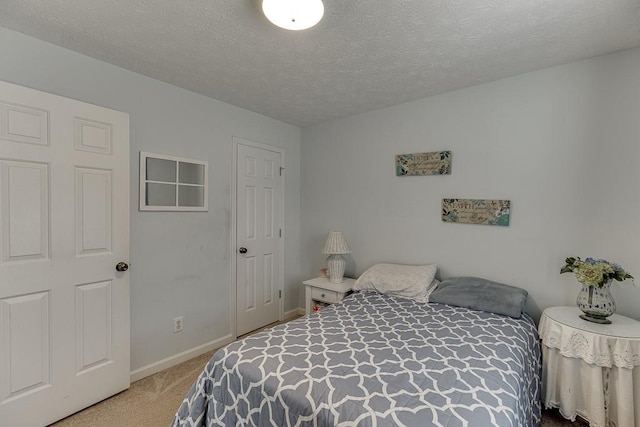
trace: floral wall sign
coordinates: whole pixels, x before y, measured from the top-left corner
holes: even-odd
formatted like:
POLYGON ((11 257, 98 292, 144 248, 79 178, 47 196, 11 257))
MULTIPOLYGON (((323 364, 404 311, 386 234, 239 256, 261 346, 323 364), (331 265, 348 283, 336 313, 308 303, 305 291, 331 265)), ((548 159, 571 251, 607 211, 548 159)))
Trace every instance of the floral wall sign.
POLYGON ((438 152, 417 153, 409 154, 400 154, 395 156, 396 176, 418 176, 451 174, 451 151, 440 151, 438 152))
POLYGON ((461 199, 442 199, 442 222, 448 222, 474 224, 480 224, 504 226, 508 226, 510 219, 510 200, 461 199))

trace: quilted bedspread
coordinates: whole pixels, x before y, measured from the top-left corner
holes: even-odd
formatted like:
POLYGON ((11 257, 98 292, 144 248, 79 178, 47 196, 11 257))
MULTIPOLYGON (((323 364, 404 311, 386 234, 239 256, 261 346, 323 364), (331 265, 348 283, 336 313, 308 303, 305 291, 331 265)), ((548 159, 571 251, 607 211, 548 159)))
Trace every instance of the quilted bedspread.
POLYGON ((421 304, 410 300, 362 291, 322 311, 258 333, 224 347, 215 354, 191 388, 178 410, 173 422, 173 426, 238 425, 275 426, 534 426, 540 423, 541 356, 536 327, 527 314, 519 319, 440 304, 421 304))

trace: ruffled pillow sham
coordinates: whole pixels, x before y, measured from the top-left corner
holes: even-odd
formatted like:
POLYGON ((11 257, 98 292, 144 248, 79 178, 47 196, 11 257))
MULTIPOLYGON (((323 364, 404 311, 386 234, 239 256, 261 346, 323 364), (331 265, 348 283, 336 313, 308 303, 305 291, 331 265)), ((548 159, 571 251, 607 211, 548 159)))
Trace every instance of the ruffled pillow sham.
POLYGON ((438 282, 435 278, 437 271, 437 264, 421 265, 408 265, 385 263, 380 263, 372 266, 363 273, 356 281, 353 287, 354 290, 369 291, 375 291, 384 294, 412 299, 418 302, 424 303, 429 302, 429 295, 436 287, 438 282))

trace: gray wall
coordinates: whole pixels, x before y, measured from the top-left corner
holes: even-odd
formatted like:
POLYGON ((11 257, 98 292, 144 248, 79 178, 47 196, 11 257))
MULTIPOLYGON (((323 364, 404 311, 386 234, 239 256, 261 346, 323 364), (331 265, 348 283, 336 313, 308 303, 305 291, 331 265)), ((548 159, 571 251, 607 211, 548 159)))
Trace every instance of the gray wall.
MULTIPOLYGON (((536 317, 548 305, 573 305, 580 287, 572 275, 558 275, 565 256, 593 256, 618 262, 640 278, 640 48, 527 74, 303 129, 302 138, 302 274, 312 278, 324 264, 324 255, 320 254, 328 230, 343 230, 351 249, 347 273, 355 277, 375 262, 439 263, 442 276, 474 275, 526 288, 531 296, 527 309, 536 317), (440 218, 441 198, 511 199, 512 205, 511 225, 504 227, 443 223, 440 218), (394 154, 453 150, 453 175, 422 177, 395 177, 394 154)), ((628 282, 613 289, 620 313, 640 319, 640 291, 628 282)))
POLYGON ((299 128, 184 90, 11 31, 0 27, 0 80, 22 85, 129 113, 131 121, 131 326, 131 369, 135 370, 229 334, 230 270, 230 208, 232 135, 284 148, 286 152, 285 213, 285 310, 296 308, 299 300, 300 138, 299 128), (138 212, 138 154, 140 150, 209 161, 209 212, 202 213, 138 212), (184 331, 174 335, 172 318, 184 315, 184 331))

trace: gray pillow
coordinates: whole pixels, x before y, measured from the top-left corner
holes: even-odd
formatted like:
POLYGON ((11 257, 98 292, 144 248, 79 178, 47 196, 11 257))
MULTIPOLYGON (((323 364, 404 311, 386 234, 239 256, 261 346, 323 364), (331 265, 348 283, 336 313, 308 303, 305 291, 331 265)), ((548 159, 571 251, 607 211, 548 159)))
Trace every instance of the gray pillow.
POLYGON ((429 301, 457 306, 509 316, 515 318, 520 318, 528 295, 527 291, 517 287, 507 285, 476 277, 458 277, 443 280, 430 296, 429 301))

